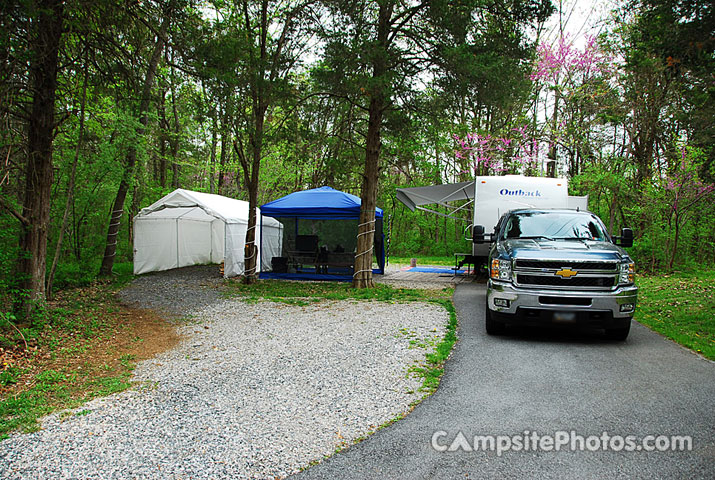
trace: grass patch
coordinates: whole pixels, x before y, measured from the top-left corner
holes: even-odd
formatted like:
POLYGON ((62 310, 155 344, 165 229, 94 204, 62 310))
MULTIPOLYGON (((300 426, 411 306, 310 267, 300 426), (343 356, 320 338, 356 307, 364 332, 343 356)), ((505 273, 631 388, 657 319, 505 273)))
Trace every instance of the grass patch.
POLYGON ((136 361, 147 358, 174 345, 178 340, 173 327, 152 312, 123 308, 114 298, 115 291, 126 282, 126 275, 120 275, 117 282, 95 283, 89 286, 58 292, 56 300, 48 304, 45 321, 26 328, 18 326, 27 342, 27 348, 16 330, 8 327, 0 330, 0 440, 14 430, 33 431, 39 428, 38 419, 54 411, 75 408, 93 398, 118 392, 131 386, 130 380, 136 361))
POLYGON ((634 319, 682 345, 701 354, 711 360, 715 360, 715 270, 707 269, 695 272, 679 273, 655 276, 640 276, 637 281, 639 288, 639 304, 634 319))
POLYGON ((339 282, 319 282, 268 280, 260 280, 250 285, 245 285, 239 280, 227 280, 226 295, 238 297, 246 301, 257 301, 263 299, 290 304, 305 305, 326 300, 344 300, 348 299, 367 300, 374 300, 386 302, 429 301, 443 300, 451 298, 452 288, 446 288, 442 290, 430 289, 416 289, 396 288, 390 285, 378 284, 373 288, 361 289, 352 288, 350 284, 339 282))
POLYGON ((116 376, 98 378, 91 380, 82 374, 61 372, 49 370, 35 376, 30 387, 17 393, 9 395, 0 402, 0 439, 7 438, 9 432, 19 429, 25 432, 31 432, 39 429, 38 419, 54 411, 77 407, 94 397, 106 395, 120 391, 129 387, 129 372, 121 372, 116 376))
POLYGON ((434 265, 455 266, 455 260, 454 256, 419 256, 409 257, 390 256, 389 261, 392 264, 404 264, 409 265, 412 257, 417 260, 417 266, 434 265))
POLYGON ((444 338, 436 345, 434 351, 426 354, 426 362, 425 366, 414 366, 410 368, 411 372, 423 378, 423 384, 419 390, 429 394, 433 393, 437 388, 444 372, 443 367, 457 339, 456 334, 457 321, 456 312, 451 300, 434 300, 445 308, 449 314, 449 320, 444 338))

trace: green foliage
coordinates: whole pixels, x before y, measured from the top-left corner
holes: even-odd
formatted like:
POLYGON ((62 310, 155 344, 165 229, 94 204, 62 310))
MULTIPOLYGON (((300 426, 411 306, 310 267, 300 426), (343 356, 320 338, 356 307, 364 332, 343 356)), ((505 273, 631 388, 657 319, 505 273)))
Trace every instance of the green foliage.
MULTIPOLYGON (((97 273, 101 259, 96 257, 85 261, 78 262, 73 259, 59 264, 56 274, 55 281, 55 286, 60 289, 74 288, 87 286, 97 281, 97 273)), ((124 261, 115 263, 113 271, 112 283, 118 286, 125 284, 133 278, 133 263, 124 261)))
POLYGON ((8 215, 4 214, 0 216, 0 312, 8 312, 11 310, 13 301, 25 293, 19 290, 19 279, 15 272, 15 267, 18 259, 21 254, 17 241, 17 236, 20 232, 16 221, 8 215))
POLYGON ((671 269, 670 261, 675 253, 674 265, 682 267, 715 262, 715 228, 715 215, 707 200, 712 197, 711 186, 705 185, 699 180, 697 172, 704 163, 704 157, 699 149, 691 149, 682 153, 680 161, 662 178, 637 188, 635 166, 624 158, 616 157, 587 165, 581 174, 574 178, 571 184, 571 193, 580 195, 589 194, 589 209, 599 215, 604 221, 613 235, 618 235, 622 227, 634 228, 636 238, 634 245, 629 251, 640 269, 652 272, 671 269))

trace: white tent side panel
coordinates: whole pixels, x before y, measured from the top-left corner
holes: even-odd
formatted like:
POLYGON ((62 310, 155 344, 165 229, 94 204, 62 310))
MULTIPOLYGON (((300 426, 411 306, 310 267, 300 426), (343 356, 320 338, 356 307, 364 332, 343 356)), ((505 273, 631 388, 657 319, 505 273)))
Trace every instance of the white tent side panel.
POLYGON ((224 261, 225 231, 225 223, 219 219, 215 219, 211 224, 212 235, 211 240, 211 263, 220 263, 224 261))
POLYGON ((244 274, 244 254, 245 238, 247 226, 246 224, 229 223, 225 225, 225 244, 226 254, 224 260, 224 276, 225 278, 244 274))
POLYGON ((179 267, 190 266, 190 265, 211 263, 212 231, 211 223, 204 220, 196 220, 179 218, 177 222, 178 236, 179 267))
POLYGON ((177 245, 177 231, 175 218, 162 218, 136 217, 134 224, 134 274, 138 274, 175 268, 178 266, 177 245))

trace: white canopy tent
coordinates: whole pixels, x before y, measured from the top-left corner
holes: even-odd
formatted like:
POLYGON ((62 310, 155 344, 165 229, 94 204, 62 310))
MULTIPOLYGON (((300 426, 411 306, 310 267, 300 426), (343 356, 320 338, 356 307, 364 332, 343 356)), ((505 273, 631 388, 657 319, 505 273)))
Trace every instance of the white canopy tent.
MULTIPOLYGON (((249 209, 248 202, 211 194, 177 189, 141 211, 134 219, 134 273, 138 274, 200 264, 224 262, 224 276, 229 277, 244 274, 244 251, 249 209)), ((260 212, 257 208, 256 246, 259 246, 260 270, 265 271, 271 270, 271 257, 281 256, 283 225, 273 218, 260 216, 260 212)))

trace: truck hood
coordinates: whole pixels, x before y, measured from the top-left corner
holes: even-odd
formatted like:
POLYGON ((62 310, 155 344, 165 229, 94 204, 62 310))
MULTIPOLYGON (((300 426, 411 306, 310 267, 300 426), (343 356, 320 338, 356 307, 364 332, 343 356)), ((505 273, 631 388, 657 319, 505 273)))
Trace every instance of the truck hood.
POLYGON ((536 239, 511 239, 502 241, 500 246, 507 255, 512 258, 527 259, 580 260, 587 260, 620 261, 628 257, 626 253, 619 247, 609 242, 585 240, 558 240, 536 239))

